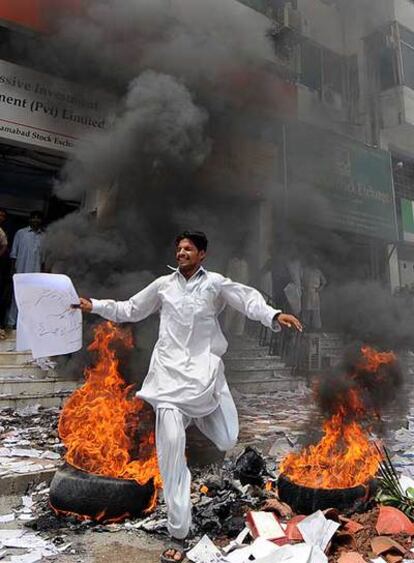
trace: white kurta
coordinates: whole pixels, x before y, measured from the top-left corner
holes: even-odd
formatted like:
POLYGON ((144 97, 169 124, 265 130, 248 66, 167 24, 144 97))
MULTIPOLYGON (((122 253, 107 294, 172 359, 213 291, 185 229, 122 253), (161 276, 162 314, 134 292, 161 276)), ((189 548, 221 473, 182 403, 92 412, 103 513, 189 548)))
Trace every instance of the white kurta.
POLYGON ((44 231, 33 231, 30 226, 17 231, 13 243, 10 258, 15 259, 16 260, 15 267, 16 273, 36 273, 41 272, 42 261, 41 246, 44 236, 44 231))
MULTIPOLYGON (((41 272, 42 266, 42 250, 41 246, 44 238, 44 231, 34 231, 30 226, 17 231, 14 238, 10 258, 15 259, 15 269, 16 273, 37 273, 41 272)), ((18 313, 15 299, 13 294, 13 298, 7 316, 7 325, 11 327, 16 327, 18 313)))
POLYGON ((155 408, 176 408, 189 418, 205 417, 217 409, 222 394, 228 395, 229 391, 224 376, 224 368, 221 356, 227 351, 227 343, 217 319, 226 303, 250 319, 256 320, 275 331, 281 328, 273 320, 278 311, 267 305, 261 294, 255 289, 233 281, 217 273, 213 273, 201 268, 187 281, 178 269, 174 273, 159 278, 127 301, 99 300, 92 299, 93 312, 113 322, 137 322, 160 310, 159 338, 154 348, 148 373, 138 396, 151 404, 155 408))

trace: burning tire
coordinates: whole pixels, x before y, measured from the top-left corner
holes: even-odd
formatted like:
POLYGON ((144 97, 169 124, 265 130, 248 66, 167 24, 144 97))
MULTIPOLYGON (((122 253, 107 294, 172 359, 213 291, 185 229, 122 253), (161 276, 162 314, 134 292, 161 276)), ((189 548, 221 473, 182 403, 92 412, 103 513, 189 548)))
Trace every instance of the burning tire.
POLYGON ((281 474, 278 481, 278 490, 280 500, 286 503, 298 514, 310 514, 318 510, 324 510, 328 508, 335 508, 341 511, 351 511, 362 505, 372 498, 376 491, 377 483, 375 479, 370 480, 367 484, 349 488, 337 489, 324 489, 312 488, 296 484, 288 479, 285 475, 281 474))
POLYGON ((139 485, 136 481, 100 476, 82 471, 67 464, 57 471, 52 481, 50 489, 50 502, 53 508, 62 514, 67 513, 85 516, 93 520, 102 521, 110 521, 125 518, 129 516, 134 517, 140 516, 149 505, 154 493, 154 486, 152 480, 144 485, 139 485))

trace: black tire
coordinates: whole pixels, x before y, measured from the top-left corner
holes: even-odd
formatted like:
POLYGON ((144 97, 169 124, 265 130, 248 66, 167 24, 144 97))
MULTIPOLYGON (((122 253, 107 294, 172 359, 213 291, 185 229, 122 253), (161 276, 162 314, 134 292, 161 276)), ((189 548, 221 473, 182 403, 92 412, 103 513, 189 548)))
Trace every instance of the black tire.
POLYGON ((85 472, 66 464, 56 472, 50 487, 50 504, 57 510, 86 516, 103 521, 115 519, 127 514, 131 517, 141 516, 148 506, 154 492, 154 486, 152 480, 143 486, 134 481, 101 476, 85 472))
POLYGON ((283 473, 278 480, 278 490, 280 500, 286 503, 298 514, 303 514, 307 515, 319 510, 324 510, 330 508, 335 508, 341 511, 350 511, 362 503, 368 502, 376 492, 377 482, 374 478, 366 485, 361 485, 356 487, 340 489, 319 489, 302 486, 292 482, 283 473))

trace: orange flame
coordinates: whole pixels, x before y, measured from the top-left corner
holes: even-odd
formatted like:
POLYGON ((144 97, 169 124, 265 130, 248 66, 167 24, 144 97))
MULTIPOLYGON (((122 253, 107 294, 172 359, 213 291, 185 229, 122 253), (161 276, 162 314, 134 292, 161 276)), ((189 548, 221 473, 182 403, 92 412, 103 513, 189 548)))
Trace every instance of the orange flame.
POLYGON ((106 515, 106 509, 97 514, 93 516, 89 515, 85 515, 79 514, 74 512, 57 509, 49 502, 49 505, 53 512, 58 516, 62 516, 73 517, 80 521, 84 521, 86 522, 92 520, 98 522, 105 522, 105 524, 110 524, 122 522, 131 516, 128 512, 116 517, 112 517, 108 518, 106 515))
POLYGON ((392 352, 378 352, 370 347, 366 346, 361 348, 363 358, 359 368, 372 373, 377 373, 377 372, 381 365, 391 364, 396 361, 396 355, 392 352))
MULTIPOLYGON (((138 433, 138 426, 143 416, 144 402, 134 397, 129 397, 133 386, 128 386, 121 376, 118 369, 119 364, 115 351, 109 346, 116 340, 128 347, 132 347, 132 336, 130 331, 122 330, 111 323, 106 322, 99 325, 95 330, 95 339, 88 349, 98 353, 98 360, 96 365, 85 370, 85 384, 74 392, 66 402, 60 417, 58 431, 67 451, 65 458, 68 463, 79 469, 99 475, 133 480, 142 485, 153 479, 155 492, 147 511, 154 510, 157 499, 157 489, 162 486, 155 450, 155 439, 153 429, 138 433)), ((104 515, 98 515, 95 519, 103 520, 104 515)))
MULTIPOLYGON (((372 441, 370 441, 368 433, 358 421, 369 415, 357 387, 351 387, 342 399, 342 403, 335 414, 323 423, 323 437, 317 444, 309 446, 299 453, 288 454, 281 462, 280 471, 292 481, 300 485, 315 488, 329 489, 354 487, 366 483, 376 475, 381 457, 372 441)), ((362 355, 361 361, 357 368, 358 374, 360 371, 375 374, 383 364, 391 364, 397 360, 393 352, 378 352, 371 348, 365 347, 361 349, 362 355)), ((350 378, 354 378, 355 374, 349 374, 350 378)))

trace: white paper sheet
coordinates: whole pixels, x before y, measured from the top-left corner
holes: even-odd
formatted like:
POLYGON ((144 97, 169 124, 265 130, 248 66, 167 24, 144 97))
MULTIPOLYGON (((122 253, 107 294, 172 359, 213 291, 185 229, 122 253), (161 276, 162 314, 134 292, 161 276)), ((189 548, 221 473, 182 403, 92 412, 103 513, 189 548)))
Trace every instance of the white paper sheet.
POLYGON ((204 535, 201 539, 186 555, 188 559, 194 563, 227 563, 228 559, 223 556, 215 545, 207 535, 204 535))
POLYGON ((16 351, 22 351, 26 352, 31 350, 30 341, 28 336, 21 321, 21 315, 18 315, 17 319, 16 334, 16 351))
POLYGON ((293 545, 286 545, 280 548, 269 563, 328 563, 328 557, 322 552, 318 546, 314 546, 303 543, 293 545))
POLYGON ((238 535, 235 539, 231 541, 228 545, 222 548, 222 551, 225 555, 229 553, 235 549, 235 548, 239 548, 250 533, 250 529, 246 526, 238 535))
POLYGON ((41 561, 43 557, 43 553, 39 550, 35 550, 31 552, 24 555, 15 555, 10 557, 10 563, 36 563, 41 561))
POLYGON ((317 546, 324 552, 329 542, 340 525, 340 524, 326 518, 320 510, 309 516, 299 523, 297 527, 301 533, 303 538, 307 544, 317 546))
POLYGON ((275 544, 269 541, 259 537, 250 545, 236 550, 226 556, 230 563, 250 563, 253 561, 256 563, 272 563, 275 557, 276 552, 281 548, 275 544))
POLYGON ((19 313, 19 321, 17 327, 19 345, 25 347, 29 346, 35 359, 45 357, 71 353, 79 350, 82 346, 82 315, 80 310, 71 308, 71 304, 79 303, 79 298, 69 277, 58 274, 15 274, 13 277, 16 301, 19 313), (19 330, 21 334, 19 339, 19 330))

